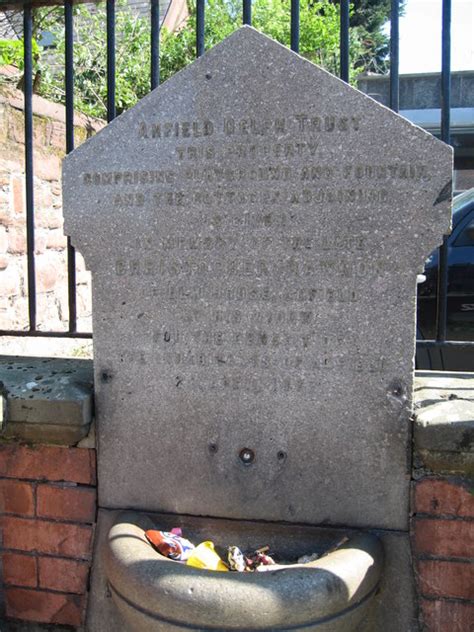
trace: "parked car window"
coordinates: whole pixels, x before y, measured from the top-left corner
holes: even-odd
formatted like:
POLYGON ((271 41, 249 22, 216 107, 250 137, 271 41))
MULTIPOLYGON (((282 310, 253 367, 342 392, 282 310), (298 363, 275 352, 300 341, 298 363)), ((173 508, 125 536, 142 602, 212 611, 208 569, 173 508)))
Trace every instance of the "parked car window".
POLYGON ((474 211, 469 216, 468 222, 455 241, 453 245, 456 247, 463 246, 474 246, 474 211))
MULTIPOLYGON (((453 202, 452 233, 447 237, 448 253, 447 339, 455 341, 474 341, 474 188, 457 196, 453 202)), ((425 263, 424 276, 426 280, 418 284, 417 327, 417 338, 432 340, 436 335, 436 312, 438 289, 438 269, 439 251, 435 249, 425 263)), ((463 347, 447 346, 442 348, 418 349, 415 363, 418 369, 458 371, 472 371, 474 367, 474 347, 463 347)))

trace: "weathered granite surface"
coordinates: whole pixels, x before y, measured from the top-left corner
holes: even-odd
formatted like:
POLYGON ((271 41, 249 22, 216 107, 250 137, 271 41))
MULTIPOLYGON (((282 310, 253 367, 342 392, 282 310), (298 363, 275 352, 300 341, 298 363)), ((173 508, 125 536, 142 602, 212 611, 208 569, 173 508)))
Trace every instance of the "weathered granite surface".
POLYGON ((63 445, 75 445, 88 434, 93 414, 93 382, 92 363, 88 360, 29 357, 0 356, 0 379, 1 389, 6 402, 4 423, 0 438, 15 439, 33 443, 49 443, 63 445))
POLYGON ((424 260, 450 226, 451 149, 351 87, 247 26, 243 28, 164 84, 67 157, 64 166, 65 227, 93 274, 95 384, 98 414, 100 505, 230 517, 407 529, 408 454, 414 350, 416 279, 424 260))

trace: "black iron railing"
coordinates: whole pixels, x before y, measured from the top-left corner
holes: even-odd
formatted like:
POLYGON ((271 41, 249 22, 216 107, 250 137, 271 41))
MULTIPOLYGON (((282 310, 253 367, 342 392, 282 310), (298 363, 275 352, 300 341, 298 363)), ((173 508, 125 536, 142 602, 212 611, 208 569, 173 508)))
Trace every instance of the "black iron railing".
MULTIPOLYGON (((35 233, 33 177, 34 173, 33 154, 33 110, 32 105, 33 87, 32 18, 33 6, 41 6, 42 2, 24 2, 12 0, 0 3, 0 9, 17 8, 20 4, 23 9, 24 41, 24 115, 26 215, 28 300, 29 325, 27 330, 2 330, 0 335, 90 338, 92 333, 77 332, 76 277, 76 266, 75 253, 69 239, 67 244, 68 288, 68 301, 69 315, 67 331, 44 331, 37 328, 36 312, 35 233)), ((46 4, 64 4, 65 40, 65 95, 66 117, 66 153, 74 150, 74 127, 73 0, 63 2, 50 2, 46 4)), ((451 0, 442 0, 441 140, 450 144, 450 111, 451 77, 450 57, 451 43, 451 0)), ((447 246, 445 238, 439 256, 436 340, 418 340, 418 348, 457 347, 474 346, 474 342, 450 341, 446 340, 448 271, 447 260, 447 246)), ((116 91, 115 36, 116 12, 115 0, 106 0, 107 72, 107 121, 112 121, 116 115, 115 95, 116 91)), ((391 0, 390 57, 390 106, 394 111, 399 112, 399 0, 391 0)), ((159 0, 150 0, 150 14, 151 42, 150 53, 151 65, 150 88, 154 89, 160 83, 160 60, 159 53, 160 27, 159 0)), ((340 0, 340 78, 347 82, 349 78, 349 0, 340 0)), ((205 0, 196 0, 196 58, 205 52, 205 0)), ((300 40, 300 0, 291 0, 290 17, 291 49, 298 53, 300 40)), ((251 25, 252 21, 252 0, 242 0, 242 23, 251 25)))

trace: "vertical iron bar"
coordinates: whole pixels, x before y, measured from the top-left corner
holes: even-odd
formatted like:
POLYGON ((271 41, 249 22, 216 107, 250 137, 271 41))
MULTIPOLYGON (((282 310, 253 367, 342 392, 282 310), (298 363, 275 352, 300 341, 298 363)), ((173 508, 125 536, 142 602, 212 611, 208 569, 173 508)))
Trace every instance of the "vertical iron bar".
POLYGON ((36 331, 36 288, 35 265, 35 233, 34 210, 33 171, 33 109, 32 105, 33 93, 33 66, 32 43, 33 29, 32 10, 29 5, 25 5, 23 17, 24 63, 24 123, 25 145, 25 185, 26 217, 27 261, 28 295, 29 331, 36 331))
POLYGON ((389 106, 393 111, 398 112, 399 110, 399 0, 391 0, 390 40, 390 93, 389 106))
POLYGON ((290 30, 291 28, 290 44, 291 50, 299 54, 300 30, 300 7, 299 0, 291 0, 291 23, 290 30))
POLYGON ((349 0, 340 0, 340 78, 347 83, 349 80, 349 0))
POLYGON ((443 0, 442 11, 442 60, 441 83, 441 138, 445 143, 450 144, 450 116, 451 94, 451 0, 443 0))
POLYGON ((66 0, 64 8, 65 26, 65 93, 66 129, 66 153, 70 153, 74 148, 74 77, 73 54, 73 0, 66 0))
POLYGON ((160 21, 159 12, 159 0, 151 0, 151 90, 155 89, 159 84, 160 80, 160 69, 159 50, 160 40, 159 19, 160 21))
MULTIPOLYGON (((74 84, 73 39, 73 0, 66 0, 64 7, 65 29, 65 100, 66 122, 66 154, 70 153, 74 148, 74 84)), ((70 236, 67 240, 68 295, 69 323, 69 332, 75 332, 77 328, 76 276, 76 266, 75 251, 71 243, 70 236)))
POLYGON ((106 10, 107 32, 107 121, 109 122, 113 120, 116 115, 115 92, 116 88, 115 75, 115 0, 107 0, 106 10))
MULTIPOLYGON (((451 94, 451 0, 443 0, 442 9, 442 60, 441 83, 441 138, 445 143, 450 144, 450 116, 451 94)), ((438 277, 438 296, 436 336, 438 341, 445 341, 447 330, 448 266, 448 252, 447 237, 444 237, 442 245, 439 250, 438 277)))
POLYGON ((205 0, 197 0, 196 15, 196 56, 199 57, 204 54, 205 50, 204 39, 205 15, 205 0))
POLYGON ((251 0, 243 0, 243 24, 247 25, 251 25, 251 0))

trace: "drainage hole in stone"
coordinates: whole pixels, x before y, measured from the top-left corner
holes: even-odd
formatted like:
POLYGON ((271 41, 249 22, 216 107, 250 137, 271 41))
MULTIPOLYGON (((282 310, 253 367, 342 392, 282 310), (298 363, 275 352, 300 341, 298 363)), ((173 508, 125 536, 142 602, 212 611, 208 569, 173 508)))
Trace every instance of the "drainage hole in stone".
POLYGON ((248 465, 252 464, 255 459, 255 455, 254 451, 248 448, 244 448, 240 451, 239 456, 240 460, 246 465, 248 465))
POLYGON ((389 389, 388 394, 397 398, 402 398, 404 395, 404 389, 402 384, 395 382, 390 385, 389 389))

